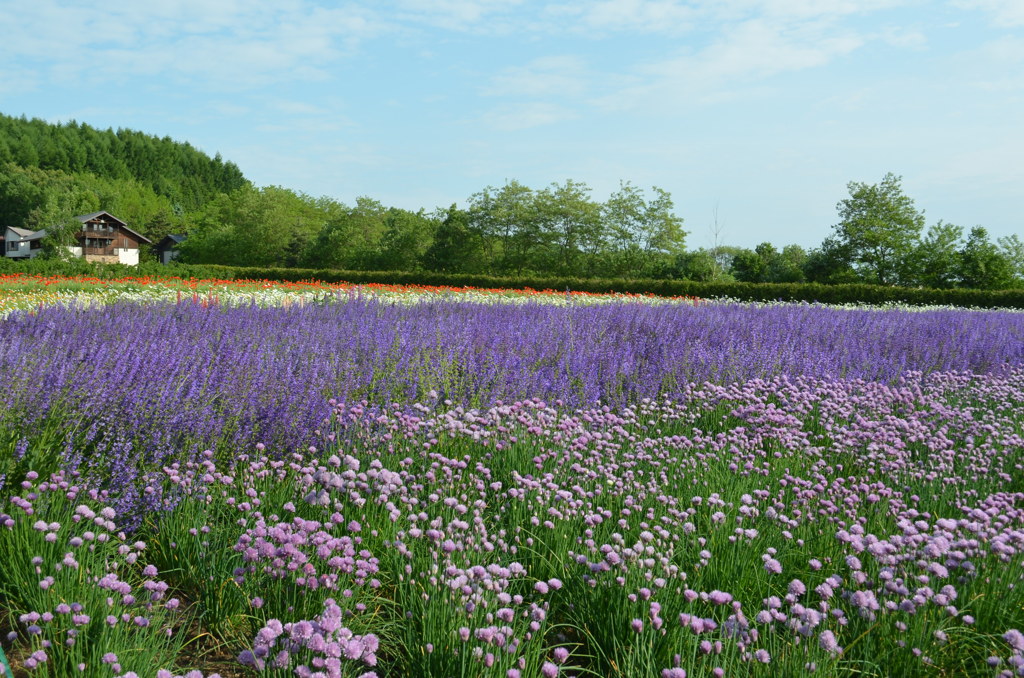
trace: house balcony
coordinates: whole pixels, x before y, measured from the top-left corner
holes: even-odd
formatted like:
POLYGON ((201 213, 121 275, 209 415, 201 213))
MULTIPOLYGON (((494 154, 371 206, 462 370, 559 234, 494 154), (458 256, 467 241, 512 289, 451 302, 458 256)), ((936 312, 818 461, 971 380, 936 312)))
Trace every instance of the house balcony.
POLYGON ((82 247, 83 255, 100 255, 113 256, 116 254, 114 246, 108 247, 82 247))

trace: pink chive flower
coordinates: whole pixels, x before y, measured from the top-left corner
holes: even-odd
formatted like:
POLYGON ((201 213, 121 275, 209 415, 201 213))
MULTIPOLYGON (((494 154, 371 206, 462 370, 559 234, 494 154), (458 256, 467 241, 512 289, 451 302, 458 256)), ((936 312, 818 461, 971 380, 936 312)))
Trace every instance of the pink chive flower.
POLYGON ((819 644, 821 648, 827 652, 838 654, 842 652, 842 649, 839 645, 834 633, 830 630, 824 630, 819 637, 819 644))
POLYGON ((1024 635, 1018 629, 1011 629, 1002 636, 1005 641, 1011 645, 1016 651, 1024 651, 1024 635))
POLYGON ((733 596, 731 594, 717 590, 714 590, 708 594, 708 600, 716 605, 724 605, 729 603, 733 600, 733 596))

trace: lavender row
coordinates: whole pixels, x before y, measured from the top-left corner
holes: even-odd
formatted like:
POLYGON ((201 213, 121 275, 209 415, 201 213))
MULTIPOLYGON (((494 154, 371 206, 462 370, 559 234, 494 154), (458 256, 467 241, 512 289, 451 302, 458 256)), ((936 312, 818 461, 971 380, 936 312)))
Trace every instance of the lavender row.
POLYGON ((290 308, 216 308, 187 303, 166 306, 121 304, 95 309, 48 308, 13 316, 0 325, 0 406, 7 429, 18 432, 20 452, 49 425, 48 446, 64 445, 72 468, 92 456, 161 458, 185 447, 194 451, 213 446, 230 451, 262 442, 286 449, 304 449, 316 424, 327 414, 329 398, 382 404, 439 398, 476 406, 539 397, 575 408, 601 403, 621 407, 646 397, 677 396, 690 383, 731 383, 774 376, 857 379, 893 383, 909 372, 962 371, 986 374, 1024 363, 1024 315, 998 312, 942 311, 921 312, 836 310, 818 307, 750 307, 738 305, 655 307, 638 304, 564 308, 541 305, 507 306, 440 301, 404 307, 370 299, 353 299, 342 303, 290 308), (76 439, 59 439, 70 430, 76 439))
POLYGON ((336 404, 318 431, 319 448, 274 460, 260 447, 225 461, 208 452, 191 461, 148 467, 142 481, 155 509, 127 536, 112 493, 76 472, 12 478, 15 497, 0 503, 0 613, 18 622, 7 642, 19 666, 39 676, 172 674, 192 669, 269 676, 484 676, 497 678, 611 676, 945 675, 1012 676, 1024 665, 1024 440, 1021 436, 1024 369, 998 375, 938 373, 891 383, 779 378, 722 385, 686 385, 675 400, 642 400, 633 406, 569 411, 535 399, 481 408, 336 404), (214 638, 234 659, 213 666, 200 648, 214 638))

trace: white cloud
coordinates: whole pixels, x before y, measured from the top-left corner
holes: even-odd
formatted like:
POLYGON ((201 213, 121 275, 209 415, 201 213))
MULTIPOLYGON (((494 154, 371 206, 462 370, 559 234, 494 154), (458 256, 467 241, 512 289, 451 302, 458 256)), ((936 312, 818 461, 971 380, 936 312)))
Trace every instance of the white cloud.
POLYGON ((536 59, 524 66, 509 67, 493 77, 488 85, 481 90, 483 94, 489 96, 528 97, 567 96, 571 97, 583 94, 587 87, 585 65, 582 59, 572 56, 552 56, 536 59))
POLYGON ((355 6, 319 7, 310 0, 275 2, 268 0, 182 0, 154 3, 117 0, 101 3, 40 0, 20 6, 17 11, 0 9, 0 21, 7 29, 0 51, 0 64, 11 64, 6 70, 23 70, 38 63, 62 80, 118 83, 126 77, 139 76, 187 80, 190 86, 211 89, 244 89, 286 80, 322 77, 325 67, 350 52, 361 40, 378 34, 385 28, 373 15, 355 6))
POLYGON ((952 5, 962 9, 979 10, 991 15, 993 24, 999 27, 1008 28, 1024 26, 1024 2, 1020 0, 953 0, 952 5))
POLYGON ((660 34, 676 40, 676 47, 666 50, 666 56, 643 63, 625 61, 600 78, 590 77, 573 63, 548 65, 534 62, 499 73, 482 92, 549 99, 562 95, 592 96, 590 103, 609 110, 642 109, 669 111, 700 104, 719 103, 770 91, 773 76, 822 67, 875 41, 901 49, 920 49, 928 43, 923 32, 896 24, 872 31, 862 26, 860 15, 878 13, 922 0, 674 0, 565 0, 548 5, 542 13, 553 20, 547 31, 569 30, 601 40, 618 31, 660 34))
POLYGON ((711 1, 709 5, 718 6, 720 12, 737 11, 745 11, 756 15, 774 18, 807 19, 829 17, 838 17, 855 14, 863 14, 908 4, 914 0, 721 0, 717 2, 711 1))
POLYGON ((977 54, 990 62, 992 66, 1000 65, 1004 68, 1008 67, 1013 68, 1024 64, 1024 37, 1014 37, 1006 36, 991 41, 983 45, 977 54))
POLYGON ((550 4, 544 10, 544 15, 557 22, 568 19, 574 21, 572 29, 596 31, 603 33, 623 31, 676 34, 722 27, 751 20, 762 19, 787 22, 817 20, 831 20, 854 14, 863 14, 919 1, 915 0, 700 0, 685 2, 681 0, 575 0, 550 4))
POLYGON ((695 51, 684 50, 672 57, 643 65, 633 71, 637 82, 598 100, 599 104, 611 109, 653 107, 657 110, 672 110, 681 106, 714 103, 735 99, 743 92, 762 92, 770 76, 822 66, 838 57, 852 52, 864 44, 864 39, 855 33, 838 30, 826 31, 813 25, 785 28, 777 22, 761 19, 752 19, 729 27, 703 48, 695 51))
POLYGON ((522 0, 394 0, 397 16, 401 19, 455 31, 492 32, 501 32, 509 30, 509 12, 521 4, 522 0))
POLYGON ((652 33, 674 33, 691 29, 699 11, 693 6, 674 0, 601 0, 596 2, 589 0, 548 5, 543 12, 546 17, 557 22, 572 21, 574 29, 606 32, 627 31, 636 31, 652 33))
POLYGON ((550 125, 575 119, 579 116, 570 109, 564 106, 542 102, 528 102, 519 104, 508 104, 497 107, 483 116, 484 123, 497 131, 517 131, 550 125))
POLYGON ((787 30, 774 23, 761 19, 755 19, 738 24, 701 53, 696 59, 684 58, 679 62, 669 64, 670 68, 678 67, 689 77, 693 76, 710 81, 721 81, 732 78, 758 78, 782 72, 803 69, 823 65, 836 56, 850 52, 862 45, 862 39, 851 33, 842 33, 823 35, 813 30, 787 30))
POLYGON ((968 83, 975 89, 993 92, 1013 93, 1018 95, 1017 106, 1020 101, 1019 95, 1024 93, 1024 38, 1009 36, 1003 36, 989 41, 972 50, 959 53, 952 60, 956 74, 961 81, 968 83))
POLYGON ((294 115, 307 115, 312 116, 323 115, 329 112, 323 107, 299 101, 285 100, 280 100, 272 102, 272 108, 279 112, 294 115))
POLYGON ((885 27, 878 36, 880 40, 889 45, 897 48, 914 50, 925 48, 928 43, 927 35, 917 30, 894 27, 885 27))

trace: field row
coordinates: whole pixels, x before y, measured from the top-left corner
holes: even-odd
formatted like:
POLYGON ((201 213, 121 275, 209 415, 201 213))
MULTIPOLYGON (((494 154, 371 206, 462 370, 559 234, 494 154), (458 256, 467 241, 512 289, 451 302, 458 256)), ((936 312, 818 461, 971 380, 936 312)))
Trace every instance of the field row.
MULTIPOLYGON (((882 309, 912 311, 959 310, 953 306, 890 304, 808 304, 804 302, 743 302, 728 298, 700 299, 693 297, 671 297, 641 294, 522 289, 497 289, 420 285, 403 285, 308 282, 276 282, 261 280, 223 280, 140 277, 103 279, 80 276, 50 276, 19 274, 0 275, 0 318, 17 310, 35 310, 41 307, 59 305, 86 307, 122 302, 147 303, 193 303, 230 306, 253 305, 264 307, 296 304, 301 305, 344 301, 351 297, 370 298, 400 304, 412 304, 425 301, 454 300, 479 303, 534 304, 569 306, 638 303, 657 306, 666 305, 746 304, 757 307, 784 305, 808 306, 813 305, 839 309, 866 310, 882 309)), ((1001 309, 1005 312, 1021 312, 1021 309, 1001 309)))
POLYGON ((122 302, 149 303, 179 303, 187 301, 209 305, 237 306, 241 305, 272 306, 346 301, 350 297, 370 298, 404 304, 410 304, 428 300, 447 299, 484 303, 579 305, 618 303, 634 301, 652 305, 685 303, 692 304, 697 300, 686 297, 662 297, 616 293, 598 294, 584 292, 493 289, 415 285, 399 285, 308 282, 281 282, 242 280, 204 280, 173 278, 126 278, 106 280, 97 278, 11 274, 0 276, 0 314, 54 305, 90 306, 122 302))
POLYGON ((89 461, 48 478, 27 473, 0 519, 0 548, 11 557, 0 575, 0 593, 17 619, 21 662, 45 675, 74 675, 82 663, 97 676, 105 663, 116 663, 115 674, 199 666, 238 676, 246 665, 272 676, 311 675, 299 667, 335 666, 324 675, 557 675, 778 675, 858 673, 862 675, 984 675, 992 664, 1023 661, 1015 628, 1024 628, 1022 440, 1023 372, 977 379, 942 373, 891 387, 862 383, 779 379, 726 387, 693 387, 677 402, 648 402, 613 413, 605 407, 571 414, 536 400, 483 409, 378 409, 338 403, 320 431, 321 446, 275 461, 258 448, 221 462, 210 451, 189 462, 148 467, 142 477, 93 473, 89 461), (215 661, 228 648, 236 661, 215 661))
POLYGON ((603 404, 621 407, 645 398, 678 397, 692 383, 729 383, 780 376, 874 380, 893 385, 912 372, 959 371, 994 374, 1024 363, 1024 315, 1007 313, 839 311, 817 307, 679 306, 652 307, 635 304, 570 307, 494 305, 437 300, 405 307, 373 299, 354 299, 341 303, 267 308, 206 306, 195 304, 123 304, 85 309, 54 307, 16 315, 0 324, 0 446, 44 448, 53 461, 92 456, 140 455, 156 461, 210 448, 226 455, 262 443, 281 454, 304 449, 333 400, 381 404, 444 401, 471 407, 538 397, 574 408, 603 404))

